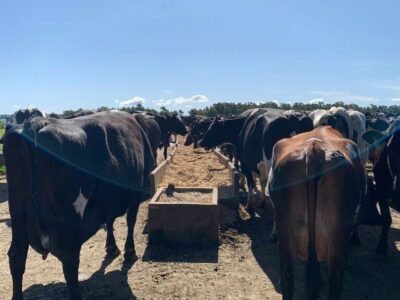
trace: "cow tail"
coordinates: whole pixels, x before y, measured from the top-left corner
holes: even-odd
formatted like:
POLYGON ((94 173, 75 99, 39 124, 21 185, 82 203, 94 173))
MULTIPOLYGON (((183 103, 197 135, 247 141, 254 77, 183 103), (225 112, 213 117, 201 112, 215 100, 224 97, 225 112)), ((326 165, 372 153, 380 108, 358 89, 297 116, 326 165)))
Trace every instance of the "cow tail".
MULTIPOLYGON (((38 165, 37 150, 39 147, 37 144, 37 131, 33 130, 29 130, 27 135, 24 136, 28 138, 30 144, 28 148, 30 160, 31 182, 31 197, 33 212, 36 219, 37 223, 40 233, 41 243, 44 250, 49 251, 49 231, 46 223, 44 214, 40 204, 38 188, 39 186, 38 177, 40 176, 38 173, 38 165)), ((46 254, 43 258, 44 258, 48 255, 46 254)))
POLYGON ((325 157, 325 153, 321 150, 317 148, 314 141, 308 150, 306 156, 306 190, 307 196, 308 218, 308 234, 309 238, 308 247, 308 259, 306 269, 307 291, 310 297, 315 299, 318 295, 318 288, 320 280, 320 273, 319 264, 316 251, 316 221, 317 199, 317 192, 318 182, 322 174, 325 157))

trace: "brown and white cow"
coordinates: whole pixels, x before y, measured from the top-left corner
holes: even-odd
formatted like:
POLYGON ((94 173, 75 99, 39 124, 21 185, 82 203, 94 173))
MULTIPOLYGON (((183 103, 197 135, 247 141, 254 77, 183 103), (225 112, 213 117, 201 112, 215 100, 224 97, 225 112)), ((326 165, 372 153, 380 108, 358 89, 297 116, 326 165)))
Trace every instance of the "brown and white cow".
POLYGON ((320 278, 319 263, 327 261, 329 268, 329 280, 328 299, 339 299, 342 288, 342 280, 345 264, 348 243, 353 224, 353 220, 357 206, 365 193, 366 181, 366 176, 360 157, 358 146, 350 140, 343 138, 341 134, 329 126, 324 126, 302 134, 277 142, 274 148, 272 166, 269 176, 268 187, 275 211, 275 223, 278 242, 281 268, 281 283, 283 299, 292 299, 294 290, 293 260, 295 256, 307 262, 306 271, 306 291, 309 299, 315 299, 318 294, 318 285, 320 278))

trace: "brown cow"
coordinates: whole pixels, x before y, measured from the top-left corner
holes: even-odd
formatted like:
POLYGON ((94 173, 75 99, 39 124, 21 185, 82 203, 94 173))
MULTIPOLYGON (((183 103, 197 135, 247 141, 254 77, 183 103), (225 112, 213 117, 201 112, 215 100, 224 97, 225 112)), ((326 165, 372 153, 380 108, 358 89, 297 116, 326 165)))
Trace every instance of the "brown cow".
POLYGON ((273 153, 272 169, 269 175, 268 187, 275 211, 275 218, 281 269, 281 284, 283 299, 292 299, 294 290, 293 260, 294 256, 307 261, 306 272, 306 291, 309 299, 316 299, 318 295, 320 277, 319 262, 328 261, 329 271, 329 282, 328 299, 339 299, 342 288, 342 278, 345 264, 348 242, 357 205, 365 194, 366 182, 366 176, 361 162, 359 149, 355 143, 343 137, 328 125, 278 142, 275 146, 273 153))

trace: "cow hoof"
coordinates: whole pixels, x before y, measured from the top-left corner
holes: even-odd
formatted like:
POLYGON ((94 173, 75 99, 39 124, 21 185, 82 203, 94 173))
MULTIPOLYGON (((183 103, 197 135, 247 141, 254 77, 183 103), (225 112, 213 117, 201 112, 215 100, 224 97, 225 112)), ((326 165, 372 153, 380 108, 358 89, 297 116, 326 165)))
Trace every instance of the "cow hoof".
POLYGON ((113 257, 119 256, 121 252, 120 252, 119 248, 115 245, 111 245, 113 246, 107 246, 106 248, 106 252, 108 256, 113 257))
POLYGON ((126 261, 130 261, 133 262, 138 260, 138 256, 137 256, 135 251, 133 250, 125 250, 124 257, 124 258, 126 261))
POLYGON ((12 300, 23 300, 23 295, 22 291, 20 292, 14 292, 14 295, 12 296, 12 300))

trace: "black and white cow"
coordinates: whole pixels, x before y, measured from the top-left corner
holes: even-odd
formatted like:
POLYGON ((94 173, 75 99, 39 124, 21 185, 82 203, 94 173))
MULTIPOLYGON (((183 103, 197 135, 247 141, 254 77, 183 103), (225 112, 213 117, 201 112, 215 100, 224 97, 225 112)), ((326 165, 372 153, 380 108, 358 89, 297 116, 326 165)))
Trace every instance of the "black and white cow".
POLYGON ((316 128, 320 126, 324 126, 328 125, 332 127, 341 133, 343 137, 351 139, 352 135, 352 125, 350 117, 345 109, 341 107, 332 107, 328 110, 318 109, 310 113, 309 117, 313 120, 314 128, 316 128))
MULTIPOLYGON (((282 138, 289 137, 295 133, 312 130, 312 126, 311 119, 307 123, 304 119, 302 122, 310 124, 300 130, 299 121, 294 123, 294 118, 290 120, 282 111, 263 109, 258 108, 250 111, 247 111, 245 115, 230 119, 215 119, 209 129, 200 142, 200 146, 208 148, 214 147, 226 142, 234 144, 237 150, 241 171, 246 178, 249 197, 246 208, 252 216, 254 212, 253 193, 255 189, 255 184, 252 172, 258 173, 262 177, 260 181, 263 195, 265 194, 265 188, 268 176, 270 165, 270 161, 274 144, 282 138)), ((290 113, 288 115, 294 115, 290 113)))
POLYGON ((376 251, 379 254, 386 254, 388 247, 388 232, 392 222, 392 219, 390 213, 389 204, 398 211, 400 211, 400 126, 400 118, 397 118, 386 131, 382 132, 375 130, 368 130, 362 137, 373 147, 377 149, 377 154, 375 158, 373 170, 376 184, 376 196, 379 204, 382 217, 382 230, 380 239, 376 251))
POLYGON ((342 107, 336 107, 332 106, 329 110, 319 109, 311 112, 309 116, 313 120, 314 128, 328 125, 332 127, 342 134, 343 137, 347 138, 356 142, 359 147, 361 155, 362 160, 365 165, 368 159, 368 155, 369 151, 368 146, 362 138, 362 136, 366 130, 365 123, 366 125, 366 118, 364 114, 360 112, 352 110, 347 110, 342 107))
MULTIPOLYGON (((136 258, 133 236, 133 231, 139 204, 150 196, 149 175, 154 165, 154 160, 147 135, 132 115, 124 112, 103 112, 96 114, 68 120, 47 119, 40 117, 26 121, 23 126, 15 126, 6 133, 3 150, 7 169, 7 176, 12 233, 12 242, 8 253, 13 283, 13 299, 22 299, 22 279, 25 269, 28 247, 30 246, 45 258, 50 253, 57 257, 62 263, 70 299, 81 299, 78 283, 79 254, 82 244, 98 231, 100 226, 105 223, 112 223, 115 218, 127 212, 128 231, 125 246, 125 259, 132 259, 136 258)), ((116 244, 112 232, 108 232, 107 248, 116 244)))

